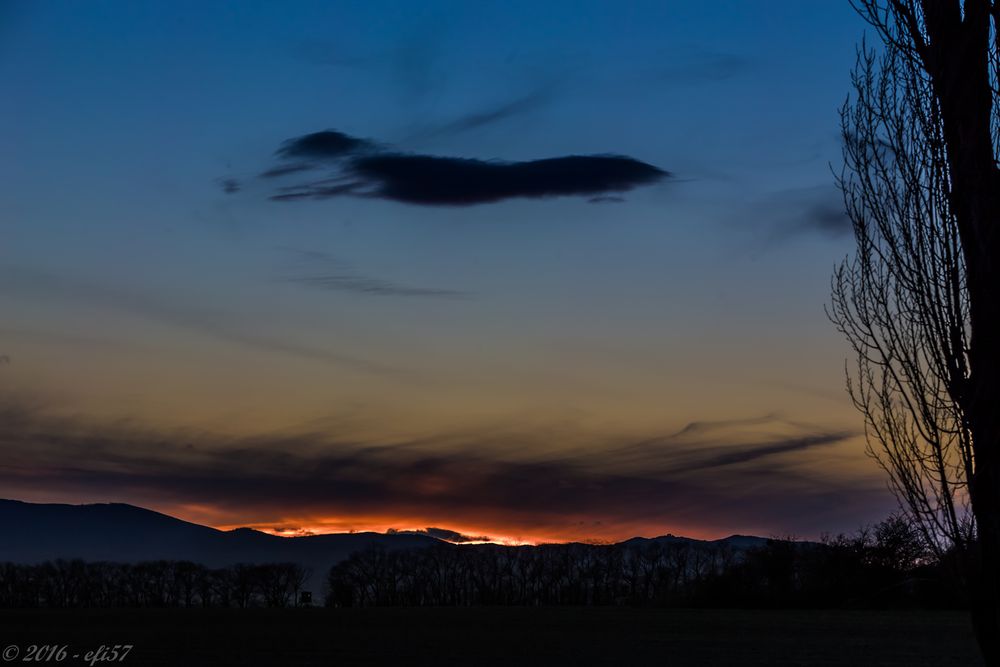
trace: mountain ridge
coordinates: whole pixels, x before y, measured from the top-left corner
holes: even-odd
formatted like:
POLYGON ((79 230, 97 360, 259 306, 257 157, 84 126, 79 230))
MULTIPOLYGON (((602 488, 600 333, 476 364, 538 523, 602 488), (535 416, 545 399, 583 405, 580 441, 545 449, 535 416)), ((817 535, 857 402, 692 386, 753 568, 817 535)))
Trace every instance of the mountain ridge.
MULTIPOLYGON (((0 498, 0 528, 6 518, 6 514, 15 506, 37 513, 46 513, 59 510, 91 513, 100 510, 108 510, 120 513, 129 513, 135 516, 141 515, 160 520, 178 527, 182 526, 219 535, 253 535, 275 540, 311 540, 315 538, 346 536, 377 536, 389 538, 418 538, 435 543, 454 543, 421 533, 401 530, 384 533, 365 531, 342 533, 324 533, 308 535, 275 535, 250 527, 240 527, 224 530, 189 521, 158 511, 127 503, 35 503, 13 499, 0 498)), ((621 544, 657 541, 670 541, 706 544, 720 544, 737 542, 751 544, 765 544, 770 538, 735 533, 726 537, 714 539, 702 539, 668 534, 651 537, 635 536, 610 544, 621 544)), ((5 549, 0 545, 0 557, 5 549)))
MULTIPOLYGON (((222 567, 243 563, 296 562, 311 571, 309 586, 318 591, 329 568, 355 552, 374 547, 390 550, 420 548, 451 543, 431 536, 403 531, 385 534, 372 532, 338 533, 298 536, 278 536, 250 528, 223 530, 187 521, 156 511, 124 503, 96 503, 75 505, 63 503, 35 503, 0 498, 0 561, 29 564, 49 561, 79 559, 91 561, 132 562, 162 560, 182 560, 196 562, 209 567, 222 567)), ((714 541, 665 535, 651 538, 636 537, 617 543, 627 545, 677 542, 708 546, 728 544, 738 551, 766 544, 767 538, 736 535, 714 541)))

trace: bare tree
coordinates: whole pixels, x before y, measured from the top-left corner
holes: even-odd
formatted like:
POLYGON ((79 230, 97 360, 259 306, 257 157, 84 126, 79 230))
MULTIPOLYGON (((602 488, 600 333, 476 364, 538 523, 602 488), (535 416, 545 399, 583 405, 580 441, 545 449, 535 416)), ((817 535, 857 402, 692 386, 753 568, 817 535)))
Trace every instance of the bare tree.
POLYGON ((1000 0, 858 0, 854 7, 874 28, 884 47, 875 51, 862 44, 853 78, 853 93, 842 110, 845 168, 839 179, 857 242, 857 252, 834 272, 831 317, 856 352, 857 365, 847 381, 850 394, 865 418, 869 451, 888 473, 892 489, 936 551, 955 549, 964 555, 976 633, 988 664, 1000 664, 1000 514, 1000 173, 997 163, 1000 118, 997 82, 1000 63, 1000 0))

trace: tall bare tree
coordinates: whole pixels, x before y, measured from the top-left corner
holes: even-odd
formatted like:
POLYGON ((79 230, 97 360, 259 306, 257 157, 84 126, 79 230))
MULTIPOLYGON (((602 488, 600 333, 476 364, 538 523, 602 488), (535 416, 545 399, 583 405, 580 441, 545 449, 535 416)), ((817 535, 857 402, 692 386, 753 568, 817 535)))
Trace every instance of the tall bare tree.
POLYGON ((1000 117, 1000 0, 858 0, 853 5, 880 37, 881 48, 860 47, 852 94, 842 111, 845 166, 840 181, 857 242, 857 252, 834 272, 831 317, 856 351, 857 368, 849 374, 848 389, 866 421, 869 450, 887 472, 897 497, 921 527, 931 547, 964 554, 975 631, 988 665, 1000 664, 1000 171, 997 165, 1000 117))

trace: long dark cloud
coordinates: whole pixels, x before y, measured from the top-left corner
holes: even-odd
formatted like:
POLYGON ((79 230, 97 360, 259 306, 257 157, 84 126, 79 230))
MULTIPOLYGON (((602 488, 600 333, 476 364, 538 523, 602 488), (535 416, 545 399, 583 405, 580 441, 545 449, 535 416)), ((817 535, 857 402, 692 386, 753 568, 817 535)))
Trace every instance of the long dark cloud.
POLYGON ((533 439, 530 434, 499 439, 487 432, 387 443, 340 437, 334 432, 273 434, 257 437, 221 437, 210 433, 170 432, 60 419, 10 404, 0 404, 0 486, 9 495, 41 487, 55 494, 140 502, 158 506, 205 505, 230 516, 257 517, 266 522, 293 516, 419 516, 436 525, 519 526, 525 532, 571 526, 584 519, 611 525, 699 525, 725 531, 751 525, 795 532, 844 529, 871 518, 872 505, 887 500, 879 483, 801 469, 802 452, 844 441, 850 434, 818 430, 808 433, 763 432, 753 444, 740 444, 741 435, 722 432, 682 443, 659 437, 639 444, 613 438, 602 447, 570 452, 539 449, 530 457, 511 455, 533 439))
POLYGON ((352 164, 352 171, 375 186, 374 194, 380 197, 408 203, 428 205, 466 205, 488 203, 519 197, 540 198, 546 197, 596 195, 608 192, 624 192, 640 185, 651 184, 667 176, 667 172, 628 157, 611 155, 571 156, 520 162, 495 162, 479 160, 416 155, 386 154, 362 158, 352 164))
MULTIPOLYGON (((326 161, 336 170, 327 178, 284 185, 271 198, 276 201, 292 201, 306 199, 326 199, 348 195, 384 199, 410 204, 436 206, 464 206, 492 203, 515 198, 544 198, 568 196, 581 196, 601 201, 613 193, 622 193, 641 186, 654 184, 672 176, 669 172, 627 156, 609 154, 593 155, 573 155, 525 161, 500 161, 397 152, 382 148, 371 140, 357 138, 335 130, 328 130, 290 139, 277 152, 282 158, 326 161)), ((293 175, 305 169, 305 163, 299 162, 266 170, 262 176, 276 177, 293 175)), ((488 122, 488 117, 467 119, 464 123, 488 122)))

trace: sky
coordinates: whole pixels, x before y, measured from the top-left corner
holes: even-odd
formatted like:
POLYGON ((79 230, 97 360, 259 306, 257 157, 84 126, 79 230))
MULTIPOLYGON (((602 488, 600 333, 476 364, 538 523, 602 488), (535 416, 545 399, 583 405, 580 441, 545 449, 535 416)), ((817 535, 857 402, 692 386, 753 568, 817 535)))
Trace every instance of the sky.
POLYGON ((834 180, 840 161, 838 109, 847 96, 855 51, 865 27, 846 2, 295 2, 6 2, 0 3, 0 121, 7 127, 0 172, 0 496, 38 502, 129 502, 216 527, 252 526, 282 534, 433 527, 512 541, 613 540, 670 533, 709 538, 741 533, 815 538, 881 519, 896 507, 878 467, 864 455, 862 423, 843 390, 847 346, 824 316, 832 270, 854 244, 834 180))

